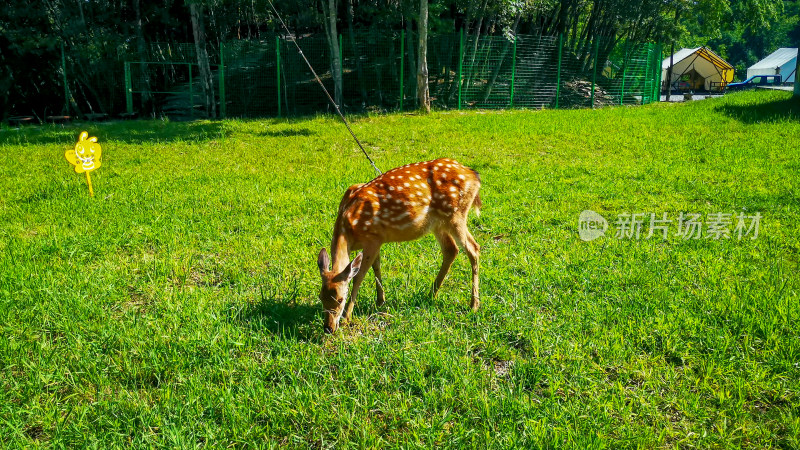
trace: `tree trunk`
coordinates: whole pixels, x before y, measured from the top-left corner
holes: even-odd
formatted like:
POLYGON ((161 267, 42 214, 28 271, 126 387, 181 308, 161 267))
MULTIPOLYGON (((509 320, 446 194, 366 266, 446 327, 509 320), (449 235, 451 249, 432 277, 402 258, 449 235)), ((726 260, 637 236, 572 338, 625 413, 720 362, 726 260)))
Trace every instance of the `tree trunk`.
MULTIPOLYGON (((200 81, 204 98, 204 104, 207 115, 210 119, 216 117, 216 108, 213 89, 213 79, 210 68, 209 59, 206 47, 206 41, 203 17, 202 5, 197 2, 194 2, 189 4, 193 32, 200 75, 200 81)), ((190 99, 190 108, 194 108, 194 99, 190 99)))
MULTIPOLYGON (((488 81, 483 93, 482 102, 486 102, 490 96, 495 83, 504 64, 507 54, 513 43, 506 41, 503 45, 499 62, 494 69, 488 81)), ((512 31, 515 41, 517 38, 517 31, 521 16, 521 12, 516 16, 512 31)))
POLYGON ((474 73, 473 69, 475 62, 484 19, 486 7, 489 0, 484 0, 480 10, 477 24, 475 28, 475 34, 468 69, 469 74, 464 84, 464 91, 467 92, 470 90, 474 77, 474 73))
MULTIPOLYGON (((409 17, 406 21, 406 38, 407 42, 406 45, 408 55, 409 63, 408 67, 412 70, 415 70, 417 66, 414 48, 413 31, 412 22, 409 17)), ((409 79, 407 85, 412 85, 415 87, 414 96, 415 102, 418 97, 416 89, 416 83, 411 84, 409 79)))
POLYGON ((362 108, 366 108, 368 99, 361 60, 361 56, 357 50, 353 23, 354 13, 354 9, 353 0, 348 0, 348 18, 349 40, 351 51, 356 63, 357 73, 362 102, 362 108))
POLYGON ((428 2, 428 0, 420 0, 419 25, 418 65, 417 76, 417 86, 419 106, 420 110, 426 113, 430 113, 430 98, 428 78, 427 55, 428 2))
POLYGON ((141 5, 141 0, 134 0, 135 23, 136 41, 138 59, 142 61, 141 66, 145 88, 141 94, 140 100, 141 102, 140 107, 143 112, 149 110, 151 105, 150 90, 150 81, 148 65, 144 62, 148 60, 145 40, 142 28, 141 5))
POLYGON ((323 1, 324 21, 324 26, 329 47, 331 59, 331 72, 334 83, 334 98, 336 103, 340 110, 342 109, 343 101, 342 70, 341 60, 339 52, 337 24, 336 26, 337 9, 335 0, 327 0, 327 7, 323 1))
POLYGON ((800 97, 800 55, 798 55, 796 68, 795 71, 795 77, 793 95, 795 97, 800 97))

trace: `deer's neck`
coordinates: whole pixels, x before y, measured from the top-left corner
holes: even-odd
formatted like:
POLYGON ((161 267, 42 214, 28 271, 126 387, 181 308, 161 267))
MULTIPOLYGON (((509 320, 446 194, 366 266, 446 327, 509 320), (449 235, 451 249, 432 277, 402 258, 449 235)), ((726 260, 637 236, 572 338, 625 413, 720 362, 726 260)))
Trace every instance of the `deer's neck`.
POLYGON ((331 254, 333 259, 332 264, 332 269, 335 273, 339 273, 344 270, 349 263, 349 244, 346 238, 342 232, 341 233, 337 222, 334 232, 331 245, 331 254))

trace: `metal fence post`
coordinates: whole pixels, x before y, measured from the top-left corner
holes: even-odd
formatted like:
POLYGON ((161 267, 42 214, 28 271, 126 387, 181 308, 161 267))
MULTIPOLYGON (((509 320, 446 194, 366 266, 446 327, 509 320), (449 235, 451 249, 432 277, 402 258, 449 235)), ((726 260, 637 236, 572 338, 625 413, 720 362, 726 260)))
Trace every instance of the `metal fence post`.
POLYGON ((596 77, 598 61, 599 43, 598 37, 596 35, 594 39, 595 40, 595 44, 593 64, 593 69, 591 89, 591 108, 595 108, 595 97, 596 77))
POLYGON ((661 63, 663 60, 663 50, 661 44, 655 44, 657 49, 657 59, 654 63, 654 68, 656 71, 656 81, 655 98, 654 96, 655 102, 660 102, 661 84, 661 74, 662 70, 661 67, 661 63))
POLYGON ((61 46, 62 68, 63 83, 64 85, 64 96, 65 94, 64 100, 65 104, 64 105, 64 114, 69 115, 69 90, 67 78, 66 63, 64 45, 62 41, 61 46))
POLYGON ((648 47, 650 51, 648 53, 649 55, 648 74, 647 78, 650 80, 649 101, 648 103, 652 103, 654 96, 655 73, 655 60, 657 56, 655 49, 653 44, 649 44, 648 47))
POLYGON ((556 79, 556 88, 555 109, 559 108, 560 87, 561 71, 562 59, 563 37, 563 33, 559 33, 558 48, 557 78, 556 79))
POLYGON ((400 38, 400 93, 399 110, 401 111, 403 110, 404 92, 404 79, 405 75, 404 68, 405 53, 404 48, 404 30, 401 29, 400 38))
POLYGON ((662 79, 662 75, 663 69, 662 71, 663 51, 663 46, 660 44, 658 44, 659 50, 659 58, 657 62, 656 67, 658 75, 657 80, 657 102, 660 102, 661 90, 662 79))
POLYGON ((461 110, 462 104, 462 95, 463 73, 464 44, 464 28, 461 28, 460 33, 459 57, 458 72, 458 110, 461 110))
POLYGON ((219 86, 220 108, 220 117, 224 119, 226 116, 226 109, 225 86, 225 80, 224 57, 224 43, 220 43, 220 54, 219 77, 219 86))
POLYGON ((514 99, 515 76, 516 60, 517 37, 515 34, 513 44, 512 68, 511 82, 510 89, 510 107, 513 107, 514 99))
POLYGON ((275 40, 276 44, 276 63, 277 85, 278 114, 278 118, 282 117, 281 116, 281 76, 280 59, 281 61, 280 52, 280 37, 276 36, 275 40))
POLYGON ((124 63, 124 78, 125 86, 126 106, 126 110, 128 114, 133 114, 133 109, 132 90, 130 68, 130 62, 126 61, 124 63))

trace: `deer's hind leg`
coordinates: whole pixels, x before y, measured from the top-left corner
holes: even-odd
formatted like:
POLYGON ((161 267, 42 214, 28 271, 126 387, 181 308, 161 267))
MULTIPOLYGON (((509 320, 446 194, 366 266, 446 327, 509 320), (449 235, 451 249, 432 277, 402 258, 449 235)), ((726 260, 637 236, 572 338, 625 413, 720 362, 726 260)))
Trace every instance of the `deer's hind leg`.
POLYGON ((433 288, 434 297, 440 288, 454 261, 459 251, 455 240, 445 229, 440 229, 435 232, 435 236, 441 247, 443 257, 442 264, 434 283, 433 288))
POLYGON ((380 253, 379 251, 372 266, 376 281, 376 291, 377 295, 376 300, 376 304, 378 307, 382 306, 385 302, 385 295, 383 287, 380 266, 380 253))
POLYGON ((469 231, 466 224, 466 217, 461 220, 455 221, 453 228, 453 236, 458 244, 466 251, 470 260, 472 271, 472 284, 471 307, 473 310, 477 310, 480 304, 479 299, 479 265, 480 247, 469 231))

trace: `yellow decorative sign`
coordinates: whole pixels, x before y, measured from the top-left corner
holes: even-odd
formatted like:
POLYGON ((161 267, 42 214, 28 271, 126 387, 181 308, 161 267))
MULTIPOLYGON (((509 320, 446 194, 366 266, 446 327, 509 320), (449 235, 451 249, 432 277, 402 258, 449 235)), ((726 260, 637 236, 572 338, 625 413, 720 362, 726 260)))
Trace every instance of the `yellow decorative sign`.
POLYGON ((65 156, 68 161, 73 165, 76 173, 86 173, 87 181, 89 189, 90 195, 94 197, 90 176, 90 172, 101 166, 101 155, 102 151, 101 147, 97 142, 97 137, 89 137, 88 132, 84 131, 80 135, 79 140, 73 150, 66 151, 65 156))

